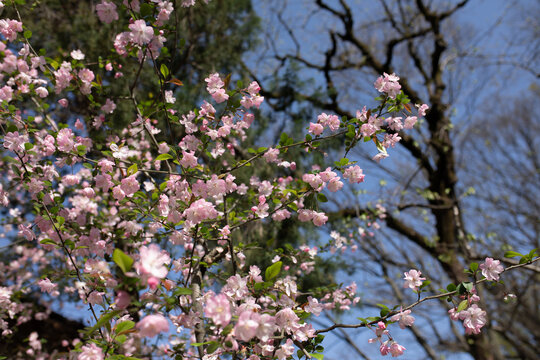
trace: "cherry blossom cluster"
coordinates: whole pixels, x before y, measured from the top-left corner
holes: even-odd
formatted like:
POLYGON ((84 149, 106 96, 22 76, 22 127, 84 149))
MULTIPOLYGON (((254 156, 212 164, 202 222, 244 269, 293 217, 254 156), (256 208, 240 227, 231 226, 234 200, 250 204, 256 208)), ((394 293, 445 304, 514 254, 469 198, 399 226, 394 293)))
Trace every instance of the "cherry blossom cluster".
MULTIPOLYGON (((184 114, 175 110, 175 94, 181 81, 168 82, 167 63, 160 55, 175 8, 174 1, 103 0, 95 7, 98 20, 119 32, 109 40, 115 43, 108 59, 88 59, 83 49, 73 49, 57 60, 34 52, 30 36, 17 36, 25 29, 21 19, 0 19, 0 80, 0 127, 2 142, 0 202, 7 211, 2 234, 12 241, 13 260, 0 266, 0 330, 6 339, 31 319, 46 319, 53 305, 67 300, 89 310, 93 320, 82 338, 64 342, 59 357, 64 359, 99 360, 115 355, 137 357, 148 353, 185 359, 231 357, 246 359, 289 359, 298 351, 316 354, 322 337, 309 321, 325 311, 348 311, 360 301, 355 283, 310 291, 300 288, 300 279, 314 270, 320 253, 356 250, 352 234, 348 238, 333 230, 330 242, 319 247, 310 243, 276 249, 271 262, 252 264, 248 256, 254 245, 238 240, 254 221, 265 225, 295 217, 306 226, 328 227, 328 215, 318 206, 326 196, 363 183, 365 175, 360 165, 344 157, 336 162, 325 161, 324 165, 297 164, 287 150, 297 148, 308 154, 330 138, 343 137, 349 142, 345 154, 362 139, 372 139, 378 150, 377 160, 388 156, 387 149, 396 145, 403 131, 412 129, 419 117, 426 115, 427 105, 418 105, 414 116, 396 76, 386 74, 375 81, 375 89, 383 94, 374 108, 358 111, 354 120, 323 113, 309 124, 304 138, 294 139, 283 133, 279 143, 257 148, 246 145, 256 112, 265 103, 258 82, 230 86, 230 78, 213 72, 205 80, 208 99, 184 114), (110 83, 126 75, 137 86, 138 76, 122 74, 121 62, 129 61, 151 72, 155 70, 160 98, 152 103, 140 101, 136 93, 114 94, 110 83), (114 130, 112 125, 122 100, 132 104, 132 120, 124 129, 114 130), (32 292, 40 292, 43 311, 37 311, 24 297, 32 292), (85 98, 92 105, 77 115, 77 97, 85 98), (268 167, 274 175, 264 175, 251 169, 268 167), (151 9, 150 14, 141 14, 143 7, 151 9)), ((396 321, 402 329, 414 323, 410 309, 402 309, 365 326, 373 328, 382 355, 400 356, 406 349, 391 338, 386 325, 396 321)), ((477 297, 472 290, 463 296, 467 306, 450 314, 463 321, 467 333, 478 333, 485 322, 485 313, 476 306, 477 297)), ((31 332, 25 357, 46 358, 40 333, 31 332)), ((487 280, 496 280, 503 270, 498 261, 489 258, 479 267, 487 280)), ((405 287, 421 293, 424 279, 419 270, 405 272, 405 287)), ((375 218, 359 231, 361 237, 380 227, 375 218)), ((195 0, 183 0, 180 7, 196 6, 195 0)), ((383 218, 386 211, 378 204, 376 217, 383 218)))

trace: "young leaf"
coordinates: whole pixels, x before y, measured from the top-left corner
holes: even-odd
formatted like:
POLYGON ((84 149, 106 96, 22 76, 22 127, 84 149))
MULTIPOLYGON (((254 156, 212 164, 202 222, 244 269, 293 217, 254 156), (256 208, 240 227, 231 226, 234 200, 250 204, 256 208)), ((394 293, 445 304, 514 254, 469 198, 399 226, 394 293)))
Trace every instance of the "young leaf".
POLYGON ((115 330, 116 333, 119 334, 123 332, 124 331, 132 329, 135 325, 136 324, 132 321, 127 320, 129 321, 124 321, 116 325, 115 330))
POLYGON ((138 167, 137 164, 134 164, 130 166, 127 170, 128 175, 132 175, 136 173, 138 171, 138 167))
POLYGON ((466 309, 468 305, 468 300, 463 300, 463 302, 462 300, 458 306, 457 311, 458 312, 460 312, 466 309))
POLYGON ((128 272, 131 268, 134 261, 133 259, 122 251, 118 249, 115 249, 113 253, 113 261, 121 268, 124 273, 128 272))
POLYGON ((511 258, 516 257, 520 256, 519 257, 523 256, 523 255, 517 252, 513 251, 507 251, 504 255, 504 257, 511 258))
POLYGON ((173 156, 167 153, 165 154, 161 154, 158 156, 157 156, 155 160, 157 161, 161 161, 171 159, 173 158, 173 156))
POLYGON ((282 265, 282 261, 278 261, 267 268, 265 272, 265 280, 268 281, 273 279, 279 275, 282 265))
POLYGON ((172 83, 178 86, 183 86, 182 80, 181 82, 179 79, 173 78, 166 82, 171 83, 172 83))

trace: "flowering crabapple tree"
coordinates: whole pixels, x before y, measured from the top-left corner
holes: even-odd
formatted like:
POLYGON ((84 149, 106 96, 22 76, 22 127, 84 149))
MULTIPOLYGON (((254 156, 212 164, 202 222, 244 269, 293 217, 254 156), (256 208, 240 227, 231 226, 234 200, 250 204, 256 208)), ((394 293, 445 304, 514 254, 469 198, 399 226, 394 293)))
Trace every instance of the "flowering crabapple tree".
MULTIPOLYGON (((381 312, 354 324, 337 324, 321 329, 314 328, 310 319, 335 309, 348 310, 360 301, 354 284, 304 294, 297 284, 298 276, 313 271, 314 258, 329 248, 285 246, 276 250, 271 266, 245 263, 253 245, 235 239, 251 222, 278 222, 293 217, 319 228, 329 219, 316 205, 343 188, 345 182, 361 184, 365 176, 360 165, 346 156, 354 146, 376 146, 375 160, 382 160, 401 138, 387 129, 411 129, 429 108, 424 104, 410 105, 395 74, 383 74, 375 81, 376 101, 350 118, 323 113, 306 127, 306 134, 298 139, 282 133, 279 143, 248 149, 246 158, 234 150, 242 147, 264 99, 256 82, 231 84, 231 77, 213 73, 205 79, 208 98, 186 114, 175 111, 175 93, 183 83, 171 76, 167 62, 160 59, 175 7, 206 6, 193 0, 174 2, 162 0, 101 1, 96 7, 96 16, 106 25, 128 17, 129 24, 103 43, 112 46, 109 58, 88 59, 83 49, 74 49, 61 58, 47 57, 47 49, 36 51, 22 17, 0 19, 0 78, 0 126, 2 142, 0 197, 4 215, 3 226, 11 261, 0 265, 0 325, 3 341, 8 341, 21 325, 33 318, 47 318, 48 311, 36 311, 26 296, 33 290, 41 291, 40 303, 48 309, 63 302, 74 302, 89 310, 92 321, 77 339, 47 353, 42 342, 44 334, 31 332, 24 351, 16 358, 57 359, 138 359, 159 357, 181 359, 260 359, 323 358, 323 335, 339 328, 367 328, 382 355, 401 356, 407 348, 394 338, 395 333, 414 323, 413 308, 427 300, 445 298, 455 305, 448 316, 463 323, 466 333, 479 334, 489 315, 479 307, 475 287, 486 281, 499 281, 500 273, 538 261, 535 250, 521 256, 521 263, 504 269, 498 261, 488 257, 483 264, 470 264, 470 281, 451 285, 441 293, 426 295, 428 281, 418 269, 405 269, 403 286, 418 294, 417 302, 382 308, 381 312), (344 157, 297 176, 296 163, 288 158, 289 149, 298 148, 310 153, 334 138, 343 138, 347 145, 344 157), (55 111, 67 107, 74 94, 87 97, 89 117, 60 120, 55 111), (110 126, 119 102, 129 103, 134 121, 119 132, 110 126), (137 90, 141 68, 153 68, 157 98, 137 90), (262 179, 250 171, 265 162, 275 168, 275 176, 262 179), (111 82, 127 76, 132 85, 121 93, 111 93, 111 82), (122 74, 119 64, 123 61, 134 61, 140 70, 132 74, 122 74), (90 131, 103 133, 104 143, 88 136, 90 131), (244 173, 252 174, 245 183, 237 179, 244 173)), ((11 7, 18 16, 18 7, 29 6, 25 0, 1 1, 0 7, 11 7)))

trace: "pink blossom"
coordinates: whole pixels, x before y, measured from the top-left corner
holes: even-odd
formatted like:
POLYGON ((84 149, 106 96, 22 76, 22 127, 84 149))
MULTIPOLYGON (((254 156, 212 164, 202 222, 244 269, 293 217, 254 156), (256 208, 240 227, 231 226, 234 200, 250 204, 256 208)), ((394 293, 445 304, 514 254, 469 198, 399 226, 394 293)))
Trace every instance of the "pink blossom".
POLYGON ((43 190, 43 182, 34 178, 32 178, 30 182, 28 184, 28 191, 32 194, 36 194, 41 191, 43 190))
POLYGON ((385 152, 380 152, 378 153, 371 159, 378 162, 383 159, 387 158, 389 155, 385 152))
POLYGON ((220 294, 213 297, 209 298, 206 302, 204 311, 207 317, 211 318, 213 322, 217 325, 226 326, 230 321, 232 317, 229 300, 225 294, 220 294))
POLYGON ((405 329, 405 327, 410 326, 414 323, 415 319, 414 317, 410 315, 411 311, 412 310, 405 310, 391 317, 390 320, 395 322, 399 321, 399 325, 401 329, 405 329))
POLYGON ((374 84, 376 89, 380 92, 387 93, 390 98, 395 99, 397 94, 400 92, 401 86, 398 82, 400 78, 393 74, 389 75, 385 72, 384 75, 380 77, 376 80, 374 84))
POLYGON ((430 108, 429 107, 427 104, 423 104, 421 105, 416 105, 418 108, 418 115, 420 116, 424 116, 426 115, 426 111, 430 108))
POLYGON ((97 5, 96 4, 96 9, 99 19, 103 22, 108 24, 112 22, 113 21, 118 20, 118 15, 116 11, 116 6, 115 4, 105 0, 101 3, 97 5))
POLYGON ((386 326, 384 322, 380 321, 377 324, 377 328, 375 328, 374 333, 375 331, 376 338, 372 338, 368 340, 368 343, 373 343, 377 341, 381 341, 381 339, 383 335, 387 335, 389 333, 387 329, 386 331, 386 326))
POLYGON ((207 181, 206 186, 206 191, 208 196, 217 197, 219 197, 226 194, 227 189, 227 185, 225 181, 226 180, 220 179, 214 174, 211 179, 207 181))
POLYGON ((111 114, 116 109, 116 105, 112 100, 108 99, 106 99, 106 103, 101 107, 101 109, 104 113, 111 114))
POLYGON ((340 181, 341 180, 337 177, 330 180, 327 186, 328 190, 332 192, 336 192, 343 188, 344 183, 340 181))
POLYGON ((107 159, 103 159, 98 162, 98 166, 100 166, 102 173, 107 173, 113 170, 114 162, 111 161, 107 159))
POLYGON ((197 165, 197 157, 194 156, 194 152, 188 152, 184 150, 182 150, 183 157, 180 161, 181 166, 185 167, 186 168, 195 168, 197 165))
POLYGON ((397 134, 385 134, 384 137, 384 139, 382 143, 385 148, 394 147, 401 139, 401 137, 397 134))
POLYGON ((3 143, 4 148, 14 152, 17 152, 25 149, 24 145, 28 140, 28 139, 27 135, 20 135, 17 130, 14 132, 9 132, 5 135, 4 140, 4 145, 3 143))
POLYGON ((268 314, 263 314, 260 316, 259 325, 256 336, 262 341, 266 342, 274 333, 276 329, 276 322, 275 317, 268 314))
POLYGON ((76 60, 84 60, 85 56, 83 52, 81 50, 77 49, 78 50, 73 50, 70 54, 71 57, 76 60))
POLYGON ((90 69, 84 68, 85 69, 81 69, 78 73, 78 76, 81 81, 86 84, 90 84, 95 78, 95 74, 90 69))
MULTIPOLYGON (((31 229, 30 227, 26 226, 23 224, 19 224, 19 227, 18 225, 19 230, 18 234, 19 236, 23 236, 29 241, 33 240, 35 238, 35 234, 34 233, 31 229)), ((0 191, 1 193, 1 189, 0 191)))
POLYGON ((318 300, 310 296, 308 298, 308 305, 305 306, 304 309, 307 313, 308 312, 313 314, 318 317, 324 308, 323 304, 319 303, 318 300))
POLYGON ((386 341, 380 345, 379 350, 382 356, 385 356, 389 354, 390 350, 390 346, 388 345, 389 341, 388 339, 387 341, 386 341))
POLYGON ((92 305, 101 304, 103 303, 103 297, 104 293, 103 292, 93 291, 88 295, 87 300, 87 302, 92 305))
POLYGON ((279 209, 281 210, 277 210, 272 216, 272 219, 275 221, 282 221, 288 218, 290 218, 291 214, 290 213, 287 209, 279 209))
POLYGON ((17 33, 23 31, 22 24, 22 23, 16 20, 8 19, 4 19, 0 20, 0 33, 9 41, 13 41, 17 38, 17 33))
POLYGON ((68 100, 64 98, 58 100, 58 104, 64 108, 67 108, 68 104, 68 100))
POLYGON ((44 292, 50 293, 54 291, 57 288, 58 284, 52 283, 48 278, 44 278, 46 279, 43 279, 38 282, 38 285, 43 293, 44 292))
POLYGON ((467 334, 479 334, 482 327, 487 323, 486 316, 486 312, 479 308, 477 304, 472 304, 468 309, 460 312, 458 317, 463 320, 463 324, 465 328, 467 334))
POLYGON ((314 212, 311 210, 302 209, 298 211, 298 220, 302 222, 312 221, 313 217, 314 212))
POLYGON ((323 133, 324 129, 323 125, 316 123, 310 123, 309 130, 310 133, 316 136, 320 135, 323 133))
POLYGON ((249 292, 247 285, 247 277, 241 277, 237 275, 232 275, 227 281, 226 285, 222 288, 222 292, 231 298, 235 300, 239 300, 244 298, 249 292))
POLYGON ((401 345, 400 345, 394 341, 393 341, 390 346, 389 350, 392 356, 393 357, 397 357, 403 355, 404 351, 406 348, 401 345))
POLYGON ((140 189, 140 185, 138 181, 137 180, 135 175, 132 175, 128 177, 121 180, 121 188, 125 194, 126 196, 130 197, 136 192, 140 189))
POLYGON ((340 120, 338 116, 336 115, 327 115, 326 113, 322 113, 322 114, 318 116, 318 121, 321 125, 329 127, 331 131, 335 131, 339 128, 340 124, 340 120))
POLYGON ((495 260, 492 258, 487 257, 484 263, 480 264, 479 268, 482 270, 482 275, 485 276, 487 280, 495 281, 499 280, 499 274, 503 272, 504 269, 499 260, 495 260))
POLYGON ((260 88, 259 84, 255 81, 254 81, 252 82, 251 82, 247 89, 248 93, 252 96, 253 96, 259 93, 261 88, 260 88))
POLYGON ((328 218, 323 212, 313 212, 313 216, 312 220, 314 225, 317 226, 321 226, 325 224, 327 222, 328 218))
POLYGON ((224 83, 221 79, 218 73, 214 73, 210 75, 205 79, 205 82, 207 82, 207 91, 211 94, 220 89, 224 87, 224 83))
POLYGON ((39 87, 35 89, 36 94, 40 97, 43 98, 47 97, 49 94, 47 89, 43 87, 39 87))
POLYGON ((412 129, 416 123, 417 121, 417 117, 415 116, 408 116, 404 121, 403 129, 412 129))
POLYGON ((249 341, 256 335, 259 324, 260 319, 260 315, 254 312, 250 311, 243 311, 240 315, 237 323, 235 327, 235 334, 238 339, 244 341, 249 341))
POLYGON ((190 207, 184 211, 184 215, 188 221, 189 221, 193 224, 196 224, 208 219, 212 219, 217 218, 218 214, 213 204, 203 199, 199 199, 190 205, 190 207))
POLYGON ((116 308, 121 309, 123 309, 127 308, 131 301, 130 294, 125 291, 122 290, 117 293, 115 302, 116 304, 116 308))
POLYGON ((162 279, 167 276, 168 272, 166 265, 170 264, 171 260, 168 253, 164 250, 162 250, 155 244, 150 244, 148 247, 142 246, 139 251, 141 256, 134 266, 137 272, 143 280, 147 280, 151 278, 162 279))
POLYGON ((390 117, 385 120, 385 121, 390 129, 396 131, 400 131, 403 127, 402 118, 400 117, 390 117))
POLYGON ((417 292, 417 288, 422 285, 422 282, 427 279, 421 277, 421 272, 413 269, 412 269, 408 272, 404 272, 404 278, 405 282, 403 286, 404 288, 408 287, 417 292))
POLYGON ((147 316, 137 323, 136 327, 139 331, 139 335, 145 337, 153 337, 157 335, 162 332, 169 332, 169 324, 167 320, 163 315, 159 314, 154 314, 147 316))
POLYGON ((350 184, 351 183, 360 183, 364 181, 365 175, 364 176, 363 171, 358 165, 354 165, 354 166, 349 167, 344 171, 343 176, 345 179, 349 179, 350 184))
POLYGON ((294 349, 293 342, 291 339, 287 339, 287 340, 277 351, 276 349, 275 355, 279 360, 283 360, 294 354, 294 349))
POLYGON ((174 98, 174 94, 172 90, 166 90, 165 93, 165 102, 168 103, 172 104, 176 102, 176 98, 174 98))
POLYGON ((323 189, 324 183, 320 175, 318 174, 304 174, 302 178, 302 180, 310 184, 310 185, 313 189, 317 191, 321 191, 323 189))
POLYGON ((6 101, 8 102, 12 100, 13 93, 13 89, 9 86, 6 85, 1 88, 0 89, 0 101, 6 101))
POLYGON ((137 20, 132 24, 128 26, 131 31, 131 41, 139 45, 144 45, 150 43, 154 35, 153 27, 147 26, 144 20, 137 20))
POLYGON ((66 128, 59 130, 57 137, 57 146, 59 150, 65 152, 69 152, 73 149, 74 145, 73 134, 72 130, 67 128, 66 128))
POLYGON ((280 152, 279 149, 271 148, 269 148, 263 156, 268 163, 276 162, 278 161, 278 157, 280 152))
POLYGON ((90 343, 81 347, 81 352, 76 359, 81 360, 103 360, 104 358, 103 352, 101 348, 100 348, 94 343, 90 343))
POLYGON ((212 98, 218 103, 222 103, 228 100, 229 96, 226 92, 225 89, 218 89, 211 94, 212 98))
POLYGON ((113 187, 113 196, 116 200, 120 201, 124 199, 125 198, 125 194, 120 185, 113 187))
POLYGON ((105 193, 106 192, 115 184, 111 181, 111 175, 107 174, 100 174, 95 177, 95 182, 97 187, 102 189, 105 193))
POLYGON ((298 327, 299 318, 294 312, 291 308, 285 308, 276 313, 276 324, 287 331, 292 331, 298 327))

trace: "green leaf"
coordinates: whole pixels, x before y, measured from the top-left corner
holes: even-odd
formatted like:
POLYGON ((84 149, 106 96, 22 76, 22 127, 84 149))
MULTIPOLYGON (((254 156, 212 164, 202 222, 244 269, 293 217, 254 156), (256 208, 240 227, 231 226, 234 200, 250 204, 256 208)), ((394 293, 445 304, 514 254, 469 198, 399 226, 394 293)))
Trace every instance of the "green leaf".
POLYGON ((472 272, 476 272, 479 266, 479 264, 475 262, 474 262, 470 264, 470 269, 472 272))
POLYGON ((450 284, 446 287, 446 288, 448 292, 451 292, 456 290, 456 286, 452 283, 450 284))
POLYGON ((317 196, 318 201, 323 203, 328 202, 328 200, 326 196, 322 193, 318 193, 317 196))
POLYGON ((468 305, 468 300, 463 300, 463 302, 462 300, 458 306, 457 311, 458 312, 460 312, 466 309, 468 305))
POLYGON ((212 341, 207 348, 206 351, 209 354, 211 354, 217 350, 220 345, 218 342, 214 341, 212 341))
POLYGON ((25 30, 23 34, 24 38, 28 39, 31 38, 32 34, 32 31, 28 30, 25 30))
POLYGON ((122 344, 127 340, 127 336, 122 334, 123 335, 119 335, 115 337, 115 341, 121 344, 122 344))
POLYGON ((504 257, 510 258, 517 257, 522 257, 523 255, 517 252, 513 251, 507 251, 504 255, 504 257))
POLYGON ((286 206, 288 207, 294 211, 298 211, 298 208, 296 204, 295 203, 291 203, 286 206))
POLYGON ((165 64, 161 64, 160 69, 160 71, 164 78, 167 79, 169 75, 169 70, 165 64))
POLYGON ((78 155, 83 156, 86 154, 86 146, 82 145, 78 145, 80 146, 77 146, 77 151, 78 155))
POLYGON ((44 239, 39 242, 42 244, 47 244, 56 245, 58 244, 51 239, 49 238, 45 239, 44 239))
POLYGON ((24 146, 25 150, 27 150, 27 151, 33 148, 35 146, 31 143, 25 143, 24 146))
POLYGON ((138 168, 137 164, 134 164, 130 166, 127 170, 128 176, 137 173, 138 169, 138 168))
POLYGON ((57 216, 56 219, 56 220, 61 227, 65 222, 65 218, 61 216, 57 216))
POLYGON ((324 359, 324 355, 323 354, 311 353, 310 355, 314 358, 318 360, 322 360, 324 359))
POLYGON ((208 342, 196 343, 191 343, 191 346, 197 347, 200 346, 207 345, 213 342, 209 341, 206 341, 208 342))
POLYGON ((143 3, 140 7, 140 13, 142 17, 145 17, 151 15, 153 11, 153 6, 147 3, 143 3))
POLYGON ((176 296, 186 295, 190 295, 192 294, 192 290, 188 288, 180 287, 176 289, 173 294, 176 296))
POLYGON ((173 158, 173 156, 167 153, 165 154, 161 154, 158 156, 157 156, 155 160, 157 161, 161 161, 171 159, 173 158))
POLYGON ((124 311, 122 310, 113 310, 113 311, 103 314, 93 327, 92 327, 88 330, 88 334, 91 334, 99 328, 103 326, 107 323, 114 317, 120 313, 124 311))
POLYGON ((268 281, 273 279, 276 277, 277 277, 281 270, 282 265, 282 261, 278 261, 267 268, 265 272, 265 280, 268 281))
POLYGON ((115 330, 116 333, 119 334, 123 332, 124 331, 132 329, 135 325, 136 324, 132 321, 127 320, 129 321, 124 321, 116 325, 115 330))
POLYGON ((134 261, 133 259, 122 251, 118 249, 115 249, 113 253, 113 261, 121 268, 124 273, 128 272, 131 268, 134 261))

